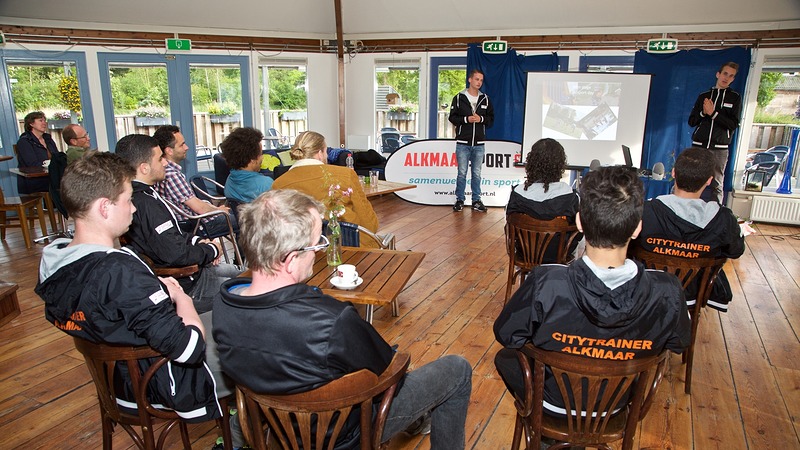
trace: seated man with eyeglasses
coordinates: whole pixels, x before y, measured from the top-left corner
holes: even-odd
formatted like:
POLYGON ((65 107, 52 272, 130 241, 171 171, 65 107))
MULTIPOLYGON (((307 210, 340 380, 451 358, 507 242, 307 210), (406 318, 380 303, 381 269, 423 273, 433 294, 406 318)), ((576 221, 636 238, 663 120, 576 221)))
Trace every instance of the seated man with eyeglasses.
MULTIPOLYGON (((237 278, 226 281, 214 303, 213 336, 217 343, 221 367, 235 382, 261 394, 290 394, 310 391, 350 373, 366 368, 379 376, 387 368, 393 358, 394 350, 367 321, 362 320, 352 303, 339 301, 304 283, 313 273, 316 251, 323 251, 329 244, 322 232, 323 206, 311 197, 293 190, 273 190, 240 207, 241 246, 252 272, 252 278, 237 278)), ((426 433, 426 418, 430 416, 431 449, 463 449, 465 444, 465 419, 471 391, 471 366, 465 359, 450 354, 405 374, 391 406, 382 436, 382 442, 404 430, 410 433, 426 433)), ((336 444, 335 449, 354 448, 358 443, 358 413, 356 409, 349 417, 336 444)))
POLYGON ((67 164, 70 164, 84 156, 85 153, 90 150, 91 140, 87 131, 81 126, 77 124, 70 124, 65 127, 62 132, 62 137, 68 145, 68 147, 65 153, 67 158, 67 164))

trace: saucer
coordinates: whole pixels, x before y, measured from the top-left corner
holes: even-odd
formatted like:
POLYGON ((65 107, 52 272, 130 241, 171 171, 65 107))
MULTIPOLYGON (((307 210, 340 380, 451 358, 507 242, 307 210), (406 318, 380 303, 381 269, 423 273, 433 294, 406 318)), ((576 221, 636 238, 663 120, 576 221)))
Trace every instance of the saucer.
POLYGON ((342 284, 340 277, 335 276, 330 279, 330 281, 336 288, 344 290, 349 290, 353 289, 357 287, 363 283, 363 279, 359 276, 354 284, 342 284))

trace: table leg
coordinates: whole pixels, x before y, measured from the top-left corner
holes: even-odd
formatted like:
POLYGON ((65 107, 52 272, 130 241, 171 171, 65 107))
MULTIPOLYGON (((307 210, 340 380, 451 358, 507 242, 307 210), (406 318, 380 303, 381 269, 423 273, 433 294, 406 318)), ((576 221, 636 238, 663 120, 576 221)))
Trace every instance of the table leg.
MULTIPOLYGON (((59 230, 56 221, 54 208, 51 197, 49 192, 45 192, 42 196, 44 200, 44 203, 47 209, 49 217, 50 222, 52 227, 53 233, 57 233, 59 230)), ((48 234, 45 231, 44 235, 48 234)))
POLYGON ((373 316, 374 305, 370 304, 366 304, 365 315, 365 319, 368 323, 372 324, 373 316))

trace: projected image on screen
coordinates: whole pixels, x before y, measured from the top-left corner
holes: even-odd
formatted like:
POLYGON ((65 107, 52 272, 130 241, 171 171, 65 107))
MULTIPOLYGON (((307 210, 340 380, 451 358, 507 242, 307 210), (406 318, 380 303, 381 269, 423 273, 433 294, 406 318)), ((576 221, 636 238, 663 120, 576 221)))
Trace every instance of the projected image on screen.
POLYGON ((543 124, 542 136, 558 139, 616 140, 616 126, 619 107, 619 97, 622 87, 621 83, 605 82, 559 82, 543 83, 543 124))
POLYGON ((533 143, 542 138, 552 138, 561 142, 565 149, 569 165, 588 166, 592 160, 598 159, 603 165, 624 164, 620 145, 629 146, 636 166, 640 163, 644 136, 644 127, 649 95, 650 75, 635 74, 570 72, 529 72, 527 78, 524 127, 523 132, 523 159, 533 143))

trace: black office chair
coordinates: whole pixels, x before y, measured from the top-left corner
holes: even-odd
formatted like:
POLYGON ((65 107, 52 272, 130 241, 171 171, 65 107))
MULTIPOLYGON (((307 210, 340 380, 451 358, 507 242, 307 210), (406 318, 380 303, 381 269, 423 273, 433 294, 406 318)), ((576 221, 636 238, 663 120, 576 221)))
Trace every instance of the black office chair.
POLYGON ((384 153, 392 153, 397 150, 400 146, 400 132, 383 132, 381 135, 381 151, 384 153))
POLYGON ((769 162, 778 161, 777 157, 775 154, 767 152, 760 152, 753 155, 752 159, 745 164, 745 169, 755 166, 762 163, 769 162))
POLYGON ((782 162, 786 156, 789 152, 789 147, 784 145, 777 145, 779 146, 774 146, 768 149, 765 153, 774 154, 776 157, 776 161, 782 162))

